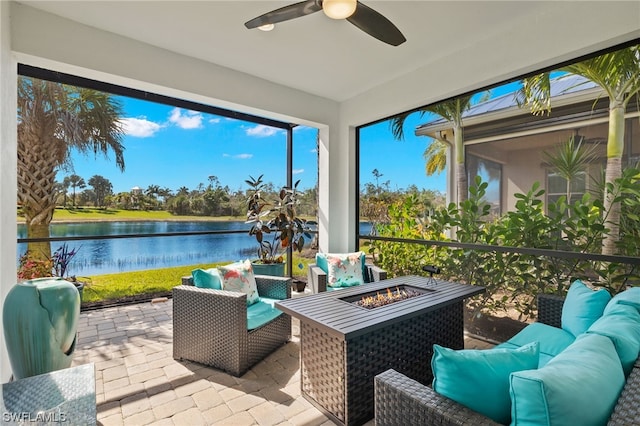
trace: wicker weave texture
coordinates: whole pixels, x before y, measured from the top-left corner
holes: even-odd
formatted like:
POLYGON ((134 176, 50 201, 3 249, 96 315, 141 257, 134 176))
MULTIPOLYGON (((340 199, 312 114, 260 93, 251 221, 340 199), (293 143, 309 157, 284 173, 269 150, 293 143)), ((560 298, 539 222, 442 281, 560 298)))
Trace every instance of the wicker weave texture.
POLYGON ((609 426, 623 426, 640 425, 640 356, 626 381, 625 386, 618 400, 613 413, 608 423, 609 426))
POLYGON ((538 306, 538 316, 537 321, 544 324, 559 328, 561 327, 561 320, 564 298, 560 296, 547 294, 539 294, 537 298, 538 306))
POLYGON ((494 426, 499 424, 449 399, 438 394, 430 388, 393 370, 388 370, 375 377, 375 422, 377 426, 420 425, 428 426, 432 425, 436 426, 445 425, 494 426))
POLYGON ((345 341, 303 321, 301 330, 302 390, 317 403, 341 422, 345 424, 361 424, 374 417, 374 377, 390 368, 394 368, 428 385, 432 380, 430 361, 434 343, 453 348, 462 348, 464 344, 463 327, 463 304, 460 302, 401 321, 345 341))
MULTIPOLYGON (((247 331, 246 295, 242 293, 200 288, 188 285, 182 285, 173 288, 173 358, 193 361, 226 371, 236 376, 241 376, 251 367, 290 339, 291 333, 291 320, 289 315, 283 314, 274 320, 254 330, 247 331)), ((282 277, 269 278, 258 276, 256 280, 260 280, 263 291, 273 298, 284 299, 290 294, 290 280, 282 277)))

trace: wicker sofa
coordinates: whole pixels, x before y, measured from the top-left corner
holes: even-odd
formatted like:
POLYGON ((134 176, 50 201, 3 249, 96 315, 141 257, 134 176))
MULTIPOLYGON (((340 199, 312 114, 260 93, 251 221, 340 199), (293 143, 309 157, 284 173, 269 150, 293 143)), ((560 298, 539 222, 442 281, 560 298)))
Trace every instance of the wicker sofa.
MULTIPOLYGON (((390 369, 375 377, 375 417, 376 425, 398 425, 409 424, 432 425, 498 425, 494 421, 456 402, 437 393, 433 389, 390 369)), ((634 364, 608 421, 608 425, 640 425, 640 356, 634 364)), ((556 327, 560 327, 564 299, 556 296, 546 295, 539 295, 538 300, 538 321, 556 327)))
MULTIPOLYGON (((256 328, 248 330, 246 294, 235 292, 194 287, 192 277, 182 277, 182 285, 173 288, 173 359, 193 361, 223 370, 235 376, 241 376, 250 368, 269 354, 290 340, 291 334, 291 317, 283 313, 276 318, 256 328)), ((282 300, 291 297, 291 278, 255 275, 259 297, 282 300)))

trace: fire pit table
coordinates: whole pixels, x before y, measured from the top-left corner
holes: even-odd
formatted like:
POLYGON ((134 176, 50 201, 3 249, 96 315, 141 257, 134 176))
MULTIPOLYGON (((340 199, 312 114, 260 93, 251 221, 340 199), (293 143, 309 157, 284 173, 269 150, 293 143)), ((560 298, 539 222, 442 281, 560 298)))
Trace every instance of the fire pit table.
POLYGON ((391 368, 425 384, 430 384, 433 378, 430 365, 433 343, 460 350, 464 347, 463 300, 485 291, 483 287, 466 285, 418 276, 406 276, 354 287, 276 302, 276 306, 284 312, 300 320, 301 360, 301 392, 308 400, 338 423, 348 425, 362 424, 374 417, 374 376, 391 368), (370 309, 352 303, 364 296, 385 295, 388 290, 393 293, 404 290, 419 294, 414 297, 370 309))

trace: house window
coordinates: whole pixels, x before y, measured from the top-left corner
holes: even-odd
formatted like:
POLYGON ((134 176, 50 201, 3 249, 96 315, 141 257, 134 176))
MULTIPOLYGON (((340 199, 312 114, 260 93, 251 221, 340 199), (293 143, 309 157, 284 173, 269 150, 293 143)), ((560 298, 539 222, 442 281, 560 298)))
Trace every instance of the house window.
POLYGON ((586 172, 580 172, 570 181, 570 185, 567 185, 568 180, 559 174, 554 172, 548 172, 547 177, 547 204, 558 202, 559 197, 564 196, 569 200, 570 205, 582 198, 582 196, 588 191, 587 184, 588 176, 586 172))
POLYGON ((469 186, 475 185, 475 177, 480 176, 483 182, 488 183, 484 200, 491 205, 491 215, 495 217, 499 216, 502 212, 501 195, 502 165, 493 161, 468 154, 467 159, 468 182, 469 186))

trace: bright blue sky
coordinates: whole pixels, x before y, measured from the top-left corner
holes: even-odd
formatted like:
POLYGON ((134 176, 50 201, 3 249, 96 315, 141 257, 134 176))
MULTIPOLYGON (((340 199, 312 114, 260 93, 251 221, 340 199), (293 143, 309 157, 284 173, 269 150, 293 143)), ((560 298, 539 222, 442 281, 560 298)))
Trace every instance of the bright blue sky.
MULTIPOLYGON (((123 139, 126 170, 122 174, 113 162, 113 157, 73 154, 74 172, 59 172, 58 180, 72 173, 78 174, 87 181, 94 175, 100 175, 110 180, 115 193, 127 191, 136 186, 144 189, 153 184, 176 191, 182 185, 194 190, 201 184, 208 185, 208 176, 215 175, 223 186, 229 186, 230 190, 246 189, 245 178, 264 174, 264 180, 278 187, 286 183, 285 132, 279 129, 131 98, 117 97, 123 104, 125 115, 123 119, 126 135, 123 139)), ((413 135, 416 126, 430 120, 429 114, 421 117, 415 112, 405 122, 405 141, 395 141, 387 121, 363 128, 361 136, 360 180, 362 185, 368 182, 375 183, 372 172, 375 168, 381 173, 380 184, 388 181, 391 190, 404 189, 414 184, 419 188, 446 192, 445 173, 428 177, 424 171, 425 163, 422 155, 430 139, 413 135)), ((294 180, 301 179, 300 190, 316 186, 317 175, 316 128, 300 126, 294 130, 294 180)), ((514 84, 492 90, 492 96, 497 96, 513 90, 514 84)))
MULTIPOLYGON (((87 180, 96 173, 112 181, 114 193, 127 191, 136 186, 144 189, 153 184, 176 191, 181 185, 195 190, 200 183, 208 185, 208 177, 214 175, 219 179, 221 185, 234 190, 248 188, 244 182, 250 175, 256 177, 264 173, 264 180, 279 187, 286 183, 286 132, 280 129, 130 98, 119 97, 123 104, 125 113, 123 121, 126 135, 123 139, 125 164, 125 172, 121 173, 116 166, 113 157, 73 155, 74 172, 87 180)), ((315 187, 317 176, 316 129, 302 126, 294 130, 294 180, 301 179, 300 189, 315 187)), ((69 173, 58 174, 58 181, 69 173)))

